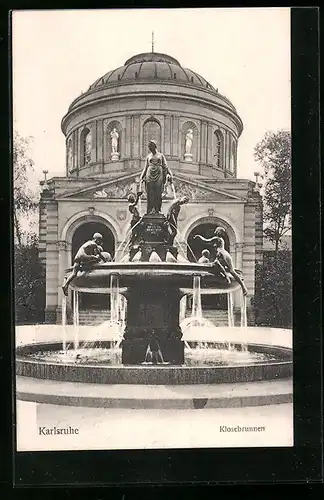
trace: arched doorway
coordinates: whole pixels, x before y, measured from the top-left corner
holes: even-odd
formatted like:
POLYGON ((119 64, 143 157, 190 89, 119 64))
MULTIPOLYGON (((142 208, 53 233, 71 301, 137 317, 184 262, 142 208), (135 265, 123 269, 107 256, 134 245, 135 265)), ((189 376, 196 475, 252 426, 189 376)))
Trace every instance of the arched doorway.
MULTIPOLYGON (((113 259, 115 251, 115 239, 111 230, 104 223, 96 222, 87 222, 76 228, 76 229, 72 237, 72 253, 71 251, 72 265, 76 253, 82 244, 91 239, 95 232, 99 232, 103 237, 103 246, 104 250, 110 253, 113 259)), ((103 294, 92 294, 82 293, 80 296, 80 300, 79 305, 80 309, 107 309, 109 306, 109 298, 103 294)))
MULTIPOLYGON (((189 261, 196 262, 201 256, 202 250, 206 248, 211 252, 211 260, 215 260, 215 252, 212 245, 205 243, 198 238, 196 239, 193 237, 198 234, 206 238, 210 238, 214 236, 214 232, 216 227, 215 223, 203 223, 193 228, 189 234, 187 242, 188 244, 187 257, 189 261)), ((205 309, 227 309, 227 297, 225 293, 220 295, 208 295, 202 296, 202 307, 205 309)), ((225 249, 230 252, 230 244, 228 235, 224 234, 225 249)))

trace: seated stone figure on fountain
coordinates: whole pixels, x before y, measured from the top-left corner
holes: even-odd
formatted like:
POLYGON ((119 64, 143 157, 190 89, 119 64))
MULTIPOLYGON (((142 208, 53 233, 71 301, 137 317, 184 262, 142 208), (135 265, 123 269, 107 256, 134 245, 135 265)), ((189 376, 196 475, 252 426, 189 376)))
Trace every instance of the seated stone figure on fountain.
POLYGON ((140 178, 140 182, 145 184, 147 196, 147 214, 161 213, 162 197, 167 180, 172 183, 173 176, 167 165, 165 157, 161 152, 157 151, 157 144, 155 140, 150 140, 148 146, 150 152, 146 159, 145 165, 140 178))
POLYGON ((80 247, 75 256, 74 261, 73 269, 71 273, 66 279, 62 287, 64 293, 67 297, 68 293, 68 289, 69 285, 77 275, 78 272, 86 269, 101 261, 105 262, 113 260, 108 252, 103 252, 102 241, 103 243, 103 236, 99 233, 95 233, 92 239, 86 242, 80 247))
POLYGON ((210 263, 210 251, 207 249, 203 249, 201 253, 201 257, 199 258, 198 263, 200 263, 205 264, 210 263))
POLYGON ((216 269, 220 269, 222 274, 225 274, 226 278, 230 282, 226 273, 229 273, 240 285, 242 289, 243 294, 245 297, 248 293, 244 283, 234 268, 231 256, 225 249, 224 244, 224 239, 218 236, 208 239, 205 238, 200 235, 197 235, 193 238, 200 238, 202 241, 207 242, 211 240, 213 241, 213 245, 216 251, 216 257, 213 266, 216 269))
POLYGON ((168 242, 166 243, 170 246, 173 246, 174 240, 176 236, 177 232, 177 228, 178 218, 180 212, 181 206, 189 202, 189 200, 188 196, 184 196, 179 199, 176 199, 171 205, 169 209, 166 217, 169 228, 168 242))
POLYGON ((224 236, 226 235, 226 232, 224 228, 219 226, 214 230, 214 235, 216 235, 210 238, 206 238, 199 234, 194 236, 193 239, 199 238, 200 239, 204 242, 205 242, 212 245, 215 249, 215 241, 219 238, 221 238, 225 246, 224 236))

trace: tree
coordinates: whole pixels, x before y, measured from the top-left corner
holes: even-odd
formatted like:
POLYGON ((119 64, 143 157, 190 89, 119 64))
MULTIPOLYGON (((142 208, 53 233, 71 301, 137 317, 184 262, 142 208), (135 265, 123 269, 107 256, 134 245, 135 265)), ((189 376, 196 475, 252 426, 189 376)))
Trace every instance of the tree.
POLYGON ((255 294, 254 303, 256 320, 256 324, 274 327, 290 328, 292 324, 292 283, 291 260, 291 251, 279 250, 279 258, 276 258, 272 251, 264 254, 262 266, 259 262, 256 266, 256 275, 257 293, 255 294))
POLYGON ((265 252, 263 256, 263 262, 256 265, 256 291, 254 303, 257 324, 264 324, 277 327, 290 327, 292 314, 292 283, 291 252, 283 250, 282 245, 283 236, 291 230, 291 137, 289 131, 280 130, 276 132, 267 132, 262 140, 256 145, 254 153, 255 158, 260 164, 263 169, 265 183, 264 187, 263 206, 264 236, 274 244, 274 252, 265 252))
POLYGON ((36 210, 38 205, 36 201, 36 193, 29 188, 30 180, 34 170, 33 162, 28 153, 31 138, 27 138, 21 137, 15 130, 13 140, 13 212, 14 234, 14 281, 15 303, 15 318, 17 324, 35 323, 43 321, 43 317, 45 294, 45 282, 44 269, 40 261, 38 253, 38 243, 36 234, 28 226, 27 222, 31 221, 32 216, 36 215, 36 210))
POLYGON ((282 238, 291 228, 291 136, 289 131, 281 130, 275 132, 267 132, 263 140, 258 143, 255 148, 254 154, 256 161, 260 163, 264 171, 265 184, 264 189, 264 222, 265 226, 264 233, 267 238, 275 244, 275 255, 277 255, 282 238))
POLYGON ((44 321, 43 314, 45 303, 45 273, 38 256, 38 242, 35 234, 32 234, 27 237, 25 242, 21 245, 16 245, 14 255, 14 275, 15 315, 16 324, 32 324, 44 321))
POLYGON ((19 246, 22 246, 23 234, 23 219, 28 218, 37 210, 37 203, 35 199, 35 194, 28 186, 30 175, 34 169, 34 165, 33 161, 28 155, 28 150, 31 138, 27 138, 21 137, 15 130, 13 138, 13 211, 14 233, 15 239, 19 246))

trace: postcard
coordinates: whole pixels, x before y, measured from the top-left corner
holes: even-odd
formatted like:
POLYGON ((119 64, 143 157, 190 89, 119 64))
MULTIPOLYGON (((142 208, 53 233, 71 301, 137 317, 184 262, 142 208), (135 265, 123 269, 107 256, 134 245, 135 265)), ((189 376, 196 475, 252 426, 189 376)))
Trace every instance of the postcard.
POLYGON ((12 12, 14 292, 15 296, 16 436, 17 452, 33 451, 293 447, 293 332, 292 325, 290 8, 217 8, 213 9, 77 10, 33 10, 12 12))

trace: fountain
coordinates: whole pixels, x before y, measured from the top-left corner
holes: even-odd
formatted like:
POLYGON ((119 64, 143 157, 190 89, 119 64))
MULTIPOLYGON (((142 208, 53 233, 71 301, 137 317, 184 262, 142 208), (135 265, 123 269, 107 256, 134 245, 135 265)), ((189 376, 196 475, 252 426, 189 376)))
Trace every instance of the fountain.
MULTIPOLYGON (((129 211, 133 214, 127 255, 121 255, 117 261, 97 262, 79 269, 70 284, 73 297, 73 328, 67 325, 66 295, 63 297, 61 339, 55 341, 27 344, 17 347, 16 366, 18 375, 35 379, 46 379, 54 381, 105 384, 190 385, 247 382, 286 379, 292 376, 292 355, 290 346, 271 345, 256 341, 247 328, 246 298, 242 293, 241 316, 241 328, 234 329, 233 293, 241 289, 240 284, 216 262, 212 263, 190 262, 180 255, 178 246, 174 244, 177 231, 177 220, 182 202, 175 199, 166 217, 160 210, 162 194, 165 182, 151 187, 146 176, 147 202, 147 211, 142 217, 136 207, 142 193, 130 199, 129 211), (83 335, 80 339, 79 310, 79 293, 110 293, 110 320, 99 327, 88 327, 90 340, 83 335), (226 293, 228 298, 228 323, 230 328, 217 328, 203 317, 200 297, 204 293, 226 293), (185 318, 183 306, 185 297, 192 294, 192 312, 190 318, 185 318)), ((161 154, 152 152, 152 158, 161 154)))

